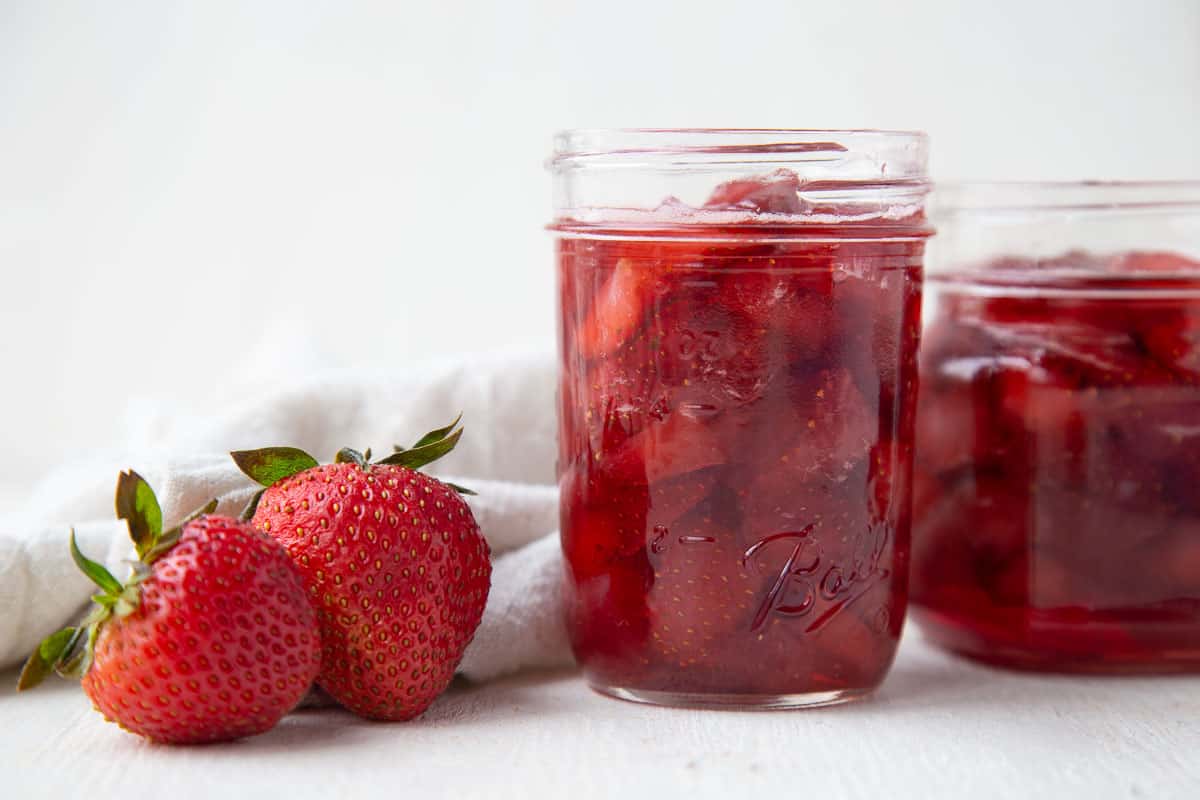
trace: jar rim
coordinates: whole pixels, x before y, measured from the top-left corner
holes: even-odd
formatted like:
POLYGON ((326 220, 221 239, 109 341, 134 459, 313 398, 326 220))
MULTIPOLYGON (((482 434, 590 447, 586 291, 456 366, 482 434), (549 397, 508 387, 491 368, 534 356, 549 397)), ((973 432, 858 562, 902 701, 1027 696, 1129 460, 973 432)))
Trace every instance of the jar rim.
POLYGON ((1157 212, 1177 210, 1191 213, 1200 212, 1200 179, 1165 179, 1161 180, 1075 180, 1025 181, 980 180, 940 181, 933 185, 930 204, 937 216, 1025 212, 1111 213, 1143 210, 1157 212))
POLYGON ((756 165, 810 163, 846 163, 860 180, 866 177, 881 183, 926 183, 929 139, 924 131, 853 128, 835 129, 799 128, 646 128, 585 128, 561 130, 554 135, 554 152, 545 165, 554 172, 583 168, 675 168, 752 163, 756 165))

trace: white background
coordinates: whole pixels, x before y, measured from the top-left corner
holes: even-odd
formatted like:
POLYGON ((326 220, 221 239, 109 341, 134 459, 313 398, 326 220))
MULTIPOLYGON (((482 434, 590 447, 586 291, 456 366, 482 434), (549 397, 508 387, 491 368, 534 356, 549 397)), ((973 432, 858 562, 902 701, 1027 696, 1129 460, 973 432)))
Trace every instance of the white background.
POLYGON ((874 0, 803 2, 450 2, 56 2, 5 0, 0 8, 0 504, 15 506, 32 479, 57 460, 119 440, 131 397, 160 395, 203 410, 236 374, 287 375, 288 354, 318 348, 333 362, 390 366, 414 357, 492 348, 553 347, 552 272, 547 238, 548 182, 541 167, 554 129, 582 126, 923 127, 933 135, 935 178, 1200 177, 1200 3, 1194 0, 965 3, 874 0))

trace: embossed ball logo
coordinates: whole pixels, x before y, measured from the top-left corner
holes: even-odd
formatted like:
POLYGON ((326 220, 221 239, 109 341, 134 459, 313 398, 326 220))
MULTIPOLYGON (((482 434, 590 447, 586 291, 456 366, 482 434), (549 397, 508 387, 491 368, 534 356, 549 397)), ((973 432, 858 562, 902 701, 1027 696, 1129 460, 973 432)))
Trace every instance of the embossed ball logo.
POLYGON ((810 524, 798 530, 778 532, 759 539, 746 549, 741 559, 742 567, 762 575, 774 575, 774 580, 761 600, 751 623, 751 632, 761 630, 773 615, 812 619, 803 631, 812 634, 824 627, 840 612, 862 597, 877 581, 887 578, 891 572, 879 564, 889 535, 888 528, 883 522, 870 525, 866 534, 855 539, 848 563, 840 564, 832 561, 823 551, 822 545, 815 535, 816 525, 810 524))
MULTIPOLYGON (((738 560, 743 572, 750 576, 770 578, 758 602, 750 626, 751 633, 761 631, 774 616, 809 619, 803 633, 814 633, 822 629, 842 611, 858 601, 873 587, 890 576, 891 570, 880 564, 891 534, 887 522, 879 520, 868 525, 866 531, 835 553, 822 546, 815 522, 798 529, 778 532, 760 538, 747 547, 738 560)), ((649 539, 649 552, 658 558, 677 546, 702 547, 717 544, 716 537, 689 535, 673 536, 666 526, 656 525, 649 539)), ((890 625, 890 612, 885 604, 868 616, 871 625, 880 633, 890 625)))

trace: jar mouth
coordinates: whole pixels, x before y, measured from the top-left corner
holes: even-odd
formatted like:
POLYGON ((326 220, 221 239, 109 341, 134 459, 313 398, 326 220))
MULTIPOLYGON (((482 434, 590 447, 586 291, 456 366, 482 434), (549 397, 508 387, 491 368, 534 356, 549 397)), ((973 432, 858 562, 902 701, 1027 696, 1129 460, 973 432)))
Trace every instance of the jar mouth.
POLYGON ((926 272, 927 278, 931 283, 964 287, 977 294, 995 294, 1001 296, 1067 296, 1080 295, 1120 297, 1135 290, 1139 295, 1177 295, 1200 296, 1200 261, 1170 249, 1157 250, 1136 248, 1099 251, 1078 248, 1060 252, 1048 257, 1009 255, 962 264, 931 263, 926 272))
POLYGON ((804 179, 886 185, 901 183, 925 185, 928 154, 928 135, 919 131, 859 129, 712 128, 595 128, 560 131, 554 138, 554 152, 546 166, 554 173, 583 169, 595 169, 718 170, 733 167, 769 168, 787 165, 804 179))
POLYGON ((1027 212, 1086 214, 1134 213, 1141 211, 1156 213, 1176 211, 1183 213, 1200 213, 1200 180, 1135 180, 1121 181, 1082 180, 1078 181, 977 181, 937 182, 929 198, 933 216, 1008 214, 1027 212))

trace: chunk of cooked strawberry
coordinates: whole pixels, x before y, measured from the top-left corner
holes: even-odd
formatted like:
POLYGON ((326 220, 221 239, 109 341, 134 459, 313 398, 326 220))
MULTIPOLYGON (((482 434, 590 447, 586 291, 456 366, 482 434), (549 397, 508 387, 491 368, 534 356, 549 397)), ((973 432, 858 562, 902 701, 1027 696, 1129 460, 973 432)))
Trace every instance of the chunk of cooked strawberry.
POLYGON ((694 415, 713 416, 732 406, 752 403, 763 395, 784 355, 769 349, 775 335, 770 328, 723 302, 718 277, 710 272, 678 274, 670 284, 669 299, 659 307, 647 332, 655 344, 657 374, 661 383, 672 388, 676 406, 685 408, 694 415))
POLYGON ((624 685, 633 677, 629 673, 640 674, 651 628, 646 602, 646 597, 654 578, 648 559, 643 551, 632 557, 609 563, 601 572, 566 581, 565 601, 568 632, 573 650, 578 654, 586 654, 589 671, 619 686, 624 685))
MULTIPOLYGON (((984 613, 991 604, 986 578, 994 573, 994 568, 984 573, 984 581, 978 576, 975 567, 975 555, 967 532, 974 519, 960 501, 952 499, 958 491, 956 483, 936 480, 928 489, 928 495, 941 494, 944 500, 927 504, 921 513, 915 514, 912 538, 912 573, 911 598, 915 603, 941 611, 968 615, 984 613)), ((926 476, 917 476, 916 488, 921 491, 926 476)))
POLYGON ((748 605, 745 591, 748 578, 738 567, 738 544, 732 533, 713 521, 690 513, 668 529, 663 529, 650 555, 656 576, 646 599, 651 621, 651 649, 655 656, 681 669, 702 666, 717 655, 720 643, 741 624, 748 624, 748 605))
POLYGON ((1056 605, 1096 608, 1154 604, 1164 599, 1162 576, 1158 575, 1160 547, 1175 526, 1175 517, 1165 509, 1134 509, 1091 491, 1045 489, 1039 492, 1036 522, 1037 528, 1030 527, 1031 579, 1034 585, 1033 599, 1037 605, 1049 605, 1048 588, 1054 580, 1062 584, 1062 595, 1052 598, 1056 605), (1145 579, 1152 574, 1157 576, 1151 580, 1145 579), (1059 571, 1066 577, 1057 577, 1059 571))
POLYGON ((1184 381, 1190 383, 1200 382, 1200 308, 1193 302, 1162 301, 1143 304, 1147 306, 1137 319, 1134 326, 1135 335, 1139 343, 1157 363, 1184 381))
POLYGON ((716 187, 704 204, 705 209, 749 211, 758 214, 802 214, 805 207, 799 193, 801 183, 796 173, 786 169, 779 169, 769 174, 728 181, 716 187))
POLYGON ((1151 558, 1153 563, 1147 563, 1148 574, 1162 575, 1161 591, 1163 600, 1181 598, 1194 600, 1200 597, 1200 519, 1194 516, 1180 518, 1154 549, 1151 558))
MULTIPOLYGON (((955 551, 961 563, 954 571, 956 579, 989 584, 1008 563, 1022 554, 1029 546, 1028 537, 1031 518, 1031 499, 1025 486, 1005 477, 977 473, 965 475, 946 487, 943 498, 920 519, 914 532, 914 560, 921 574, 931 574, 930 559, 937 559, 941 572, 947 572, 955 559, 938 559, 938 550, 955 551)), ((939 580, 952 580, 951 574, 939 580)))
POLYGON ((653 530, 660 526, 670 527, 681 517, 694 509, 711 494, 715 487, 721 471, 720 466, 708 466, 668 478, 656 481, 650 484, 650 507, 648 517, 648 527, 653 530))
POLYGON ((824 530, 826 526, 841 526, 851 509, 865 508, 860 499, 849 494, 849 487, 837 485, 814 475, 801 463, 782 462, 778 465, 747 474, 737 490, 739 507, 742 517, 740 536, 745 547, 781 531, 800 530, 811 524, 818 530, 824 530))
POLYGON ((586 465, 579 465, 563 473, 560 483, 562 500, 561 513, 561 535, 564 555, 570 568, 579 579, 604 573, 614 561, 631 556, 646 547, 647 517, 650 500, 649 488, 644 478, 626 482, 597 469, 588 469, 586 465))
POLYGON ((725 462, 728 458, 728 454, 713 425, 707 419, 694 417, 684 410, 671 410, 660 420, 653 420, 641 431, 601 462, 600 466, 617 484, 636 480, 639 471, 651 486, 661 486, 664 482, 725 462))
POLYGON ((839 359, 850 368, 863 392, 888 404, 911 388, 902 386, 901 380, 915 380, 917 343, 920 327, 921 283, 919 273, 905 265, 908 259, 896 257, 897 267, 882 268, 878 262, 889 259, 869 251, 866 255, 852 248, 846 248, 833 275, 832 299, 837 326, 835 332, 839 359))
POLYGON ((1109 259, 1110 268, 1115 271, 1125 273, 1137 273, 1158 274, 1166 276, 1181 275, 1195 277, 1200 277, 1200 261, 1177 252, 1165 251, 1136 251, 1116 255, 1109 259))
POLYGON ((830 618, 829 623, 820 630, 814 640, 813 646, 821 651, 816 661, 818 666, 813 679, 815 688, 832 690, 845 686, 870 686, 879 683, 890 667, 903 616, 903 604, 889 594, 887 581, 879 581, 854 600, 854 604, 830 618))
POLYGON ((796 386, 792 396, 793 407, 786 423, 773 432, 782 446, 776 450, 778 463, 795 467, 811 477, 817 475, 836 481, 848 474, 864 457, 876 438, 879 422, 877 411, 857 387, 849 371, 844 368, 822 369, 796 386))
POLYGON ((833 298, 833 274, 826 260, 813 266, 811 258, 790 256, 785 249, 775 248, 769 254, 756 256, 744 265, 735 260, 726 264, 728 274, 723 277, 719 302, 731 311, 744 317, 754 328, 763 331, 763 347, 784 351, 792 364, 807 362, 823 353, 836 333, 833 298))
POLYGON ((921 388, 920 404, 930 412, 918 414, 916 436, 919 447, 915 450, 917 463, 934 475, 949 472, 974 463, 978 454, 976 443, 980 418, 987 419, 986 414, 981 415, 976 405, 976 392, 972 382, 955 379, 940 379, 936 374, 925 380, 921 388))
POLYGON ((591 306, 575 335, 576 346, 584 358, 590 359, 613 353, 626 343, 643 324, 654 279, 654 271, 647 265, 630 258, 621 258, 615 262, 605 278, 603 285, 596 289, 591 306))

